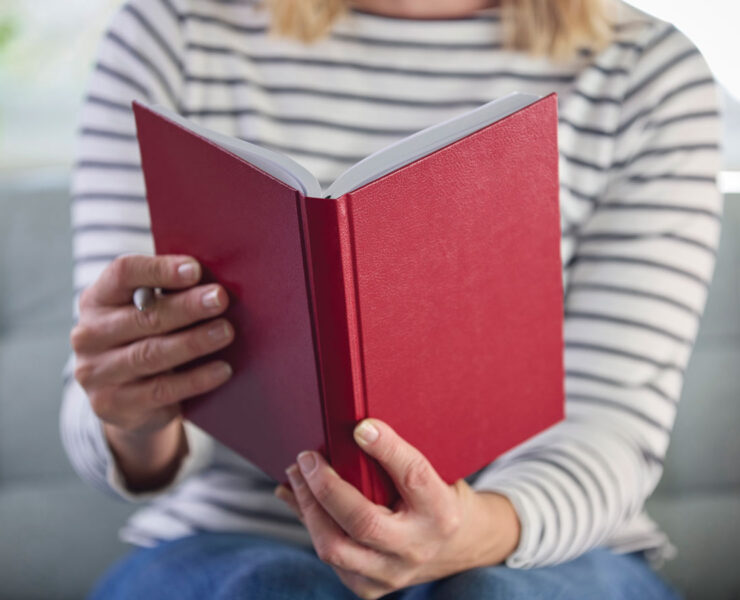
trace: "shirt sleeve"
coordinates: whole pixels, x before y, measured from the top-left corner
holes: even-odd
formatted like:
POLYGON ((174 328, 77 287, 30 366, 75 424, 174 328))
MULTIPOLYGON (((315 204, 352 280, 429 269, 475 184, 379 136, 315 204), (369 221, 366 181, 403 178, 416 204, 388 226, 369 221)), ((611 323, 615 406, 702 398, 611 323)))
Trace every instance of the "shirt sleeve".
POLYGON ((713 272, 720 230, 722 199, 716 182, 721 163, 717 91, 708 67, 696 48, 676 29, 663 23, 632 68, 624 91, 620 125, 615 132, 615 148, 605 189, 594 201, 590 217, 577 229, 575 254, 565 267, 565 317, 566 419, 490 464, 473 483, 474 489, 500 492, 511 500, 522 523, 520 544, 505 562, 509 567, 530 568, 568 561, 595 547, 636 517, 659 481, 683 383, 683 375, 692 350, 713 272))
MULTIPOLYGON (((73 317, 78 321, 80 293, 95 281, 108 264, 121 254, 134 253, 153 254, 153 243, 131 102, 135 99, 166 106, 179 112, 183 75, 181 57, 184 51, 178 19, 169 0, 130 0, 119 9, 110 22, 99 44, 79 116, 76 154, 71 183, 71 223, 73 231, 74 285, 73 317)), ((63 374, 63 393, 60 421, 62 442, 72 464, 81 477, 97 487, 128 500, 146 499, 154 494, 135 494, 127 490, 108 446, 99 420, 93 411, 86 393, 74 378, 74 353, 70 353, 63 374)), ((214 442, 207 435, 188 423, 185 428, 189 451, 172 483, 156 493, 161 493, 208 463, 214 442)))

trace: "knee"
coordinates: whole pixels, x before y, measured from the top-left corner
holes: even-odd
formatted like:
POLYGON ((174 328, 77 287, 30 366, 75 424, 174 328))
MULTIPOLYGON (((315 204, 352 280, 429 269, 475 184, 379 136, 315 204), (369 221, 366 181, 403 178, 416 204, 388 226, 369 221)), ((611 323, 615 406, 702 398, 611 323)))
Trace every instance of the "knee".
POLYGON ((436 581, 424 597, 430 600, 457 600, 461 598, 468 600, 534 600, 538 598, 554 598, 569 597, 567 593, 567 583, 554 577, 550 577, 546 570, 527 570, 515 569, 500 565, 471 569, 436 581))
POLYGON ((468 600, 495 600, 504 599, 508 600, 520 597, 514 595, 517 586, 516 578, 512 578, 505 567, 494 566, 496 567, 484 567, 467 570, 439 580, 435 582, 429 595, 430 600, 455 600, 461 598, 468 600))
POLYGON ((243 558, 222 582, 215 600, 233 600, 250 599, 273 600, 292 598, 320 599, 327 598, 343 598, 346 594, 346 589, 331 568, 312 554, 298 549, 260 549, 243 558))

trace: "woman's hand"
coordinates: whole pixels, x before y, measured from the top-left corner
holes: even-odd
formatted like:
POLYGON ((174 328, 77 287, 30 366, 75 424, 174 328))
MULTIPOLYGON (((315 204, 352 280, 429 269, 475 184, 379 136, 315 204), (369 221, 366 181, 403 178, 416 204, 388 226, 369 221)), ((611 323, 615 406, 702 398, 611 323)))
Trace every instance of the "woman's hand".
POLYGON ((508 498, 494 493, 476 493, 462 478, 452 485, 446 484, 419 451, 399 437, 391 427, 376 419, 366 419, 355 428, 355 438, 359 445, 389 473, 402 497, 392 510, 373 503, 337 474, 318 452, 302 452, 287 471, 292 491, 283 485, 276 487, 276 495, 290 505, 308 529, 318 556, 332 566, 347 587, 362 598, 375 599, 401 588, 436 579, 475 567, 500 563, 517 547, 519 536, 519 520, 508 498))
POLYGON ((125 255, 114 260, 101 274, 95 283, 82 292, 79 304, 79 321, 70 333, 70 342, 76 356, 75 378, 86 391, 94 411, 103 422, 106 436, 130 489, 139 490, 158 488, 174 475, 181 459, 187 452, 179 401, 210 390, 224 383, 231 376, 231 368, 223 361, 214 361, 176 373, 172 369, 195 358, 209 354, 228 345, 233 340, 234 328, 224 319, 212 319, 225 311, 229 297, 219 284, 194 286, 201 278, 201 267, 192 257, 173 255, 159 256, 125 255), (142 313, 132 304, 134 289, 145 286, 180 291, 158 297, 154 305, 142 313))

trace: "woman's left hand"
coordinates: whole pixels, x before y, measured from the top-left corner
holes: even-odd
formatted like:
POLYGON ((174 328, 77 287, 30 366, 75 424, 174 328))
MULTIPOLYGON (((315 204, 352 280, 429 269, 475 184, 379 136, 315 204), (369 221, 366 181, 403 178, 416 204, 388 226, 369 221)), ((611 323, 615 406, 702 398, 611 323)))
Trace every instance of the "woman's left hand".
POLYGON ((436 579, 475 567, 500 563, 516 548, 519 537, 519 520, 508 498, 495 493, 474 491, 463 478, 451 485, 444 482, 421 452, 406 442, 388 425, 376 419, 365 419, 354 430, 355 439, 363 450, 378 461, 393 479, 401 498, 392 509, 372 503, 355 487, 341 478, 318 452, 308 451, 299 454, 297 461, 286 470, 293 491, 282 485, 276 488, 276 495, 290 505, 308 529, 318 556, 332 566, 345 585, 361 598, 375 599, 398 589, 436 579))

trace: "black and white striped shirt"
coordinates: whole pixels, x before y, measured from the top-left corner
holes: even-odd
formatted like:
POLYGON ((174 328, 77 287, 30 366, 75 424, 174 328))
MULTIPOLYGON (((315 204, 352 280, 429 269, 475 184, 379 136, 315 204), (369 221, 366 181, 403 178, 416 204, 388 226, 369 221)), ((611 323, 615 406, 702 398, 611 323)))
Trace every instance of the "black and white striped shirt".
MULTIPOLYGON (((72 184, 76 298, 90 284, 116 255, 154 252, 130 101, 135 98, 166 105, 207 126, 287 153, 316 175, 323 186, 368 154, 422 128, 513 91, 559 94, 562 245, 565 291, 566 420, 492 463, 472 481, 474 489, 498 491, 511 499, 522 521, 521 542, 506 563, 513 567, 533 567, 565 561, 601 544, 623 551, 648 549, 660 558, 672 550, 664 535, 642 510, 659 479, 683 381, 714 266, 722 203, 715 179, 719 169, 719 123, 715 84, 704 60, 691 42, 672 26, 621 4, 613 42, 597 54, 585 52, 563 64, 502 49, 498 9, 485 9, 468 18, 432 20, 390 18, 352 10, 334 27, 329 37, 313 45, 266 35, 268 14, 249 0, 129 0, 115 15, 100 45, 80 117, 79 146, 72 184)), ((122 538, 141 546, 203 530, 253 531, 309 545, 307 530, 272 493, 274 481, 191 425, 186 428, 191 449, 173 487, 140 497, 126 492, 85 393, 73 377, 73 355, 66 366, 61 428, 66 451, 82 478, 132 500, 147 500, 122 529, 122 538)))

